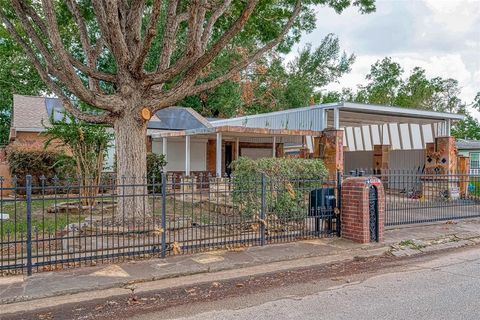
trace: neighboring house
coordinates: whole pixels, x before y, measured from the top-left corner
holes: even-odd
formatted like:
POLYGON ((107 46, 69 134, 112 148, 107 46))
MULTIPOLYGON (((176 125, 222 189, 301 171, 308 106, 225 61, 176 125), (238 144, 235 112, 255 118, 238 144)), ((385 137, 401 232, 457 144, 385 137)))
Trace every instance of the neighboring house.
MULTIPOLYGON (((158 111, 149 122, 146 140, 148 151, 165 154, 167 158, 167 171, 189 174, 207 171, 219 175, 228 174, 230 162, 241 156, 256 158, 264 157, 303 156, 314 151, 313 137, 318 137, 323 129, 331 128, 344 131, 343 137, 345 172, 357 168, 373 168, 373 145, 389 145, 392 149, 389 162, 392 168, 415 168, 423 166, 425 161, 424 151, 426 143, 433 142, 435 137, 449 135, 452 122, 464 119, 462 115, 396 107, 350 103, 333 103, 228 119, 206 119, 190 108, 172 107, 158 111)), ((47 126, 50 116, 61 117, 63 108, 59 99, 51 98, 31 97, 15 95, 12 126, 10 136, 12 143, 41 143, 42 139, 39 135, 43 130, 42 120, 47 126)), ((109 152, 109 160, 113 163, 114 147, 109 152)))
POLYGON ((457 139, 457 147, 459 155, 468 156, 470 159, 470 170, 476 174, 480 172, 480 141, 478 140, 461 139, 457 139))

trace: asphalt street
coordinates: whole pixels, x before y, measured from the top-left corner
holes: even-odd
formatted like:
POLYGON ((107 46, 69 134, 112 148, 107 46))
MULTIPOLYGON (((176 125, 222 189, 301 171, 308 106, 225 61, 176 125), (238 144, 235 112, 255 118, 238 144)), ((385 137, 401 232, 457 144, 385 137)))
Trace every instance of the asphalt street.
POLYGON ((169 310, 136 316, 131 319, 180 319, 184 320, 245 319, 371 319, 480 319, 480 250, 476 247, 464 250, 451 252, 441 256, 389 270, 382 270, 371 273, 356 275, 348 278, 332 279, 301 284, 289 284, 282 287, 212 302, 192 304, 169 310))

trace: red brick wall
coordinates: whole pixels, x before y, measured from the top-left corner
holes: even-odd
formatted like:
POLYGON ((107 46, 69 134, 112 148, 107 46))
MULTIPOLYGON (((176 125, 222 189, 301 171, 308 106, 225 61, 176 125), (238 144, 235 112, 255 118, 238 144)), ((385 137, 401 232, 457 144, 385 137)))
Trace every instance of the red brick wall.
POLYGON ((382 243, 383 239, 385 212, 385 196, 383 186, 380 180, 374 177, 352 177, 344 180, 342 184, 342 208, 341 213, 342 233, 342 237, 356 242, 365 243, 370 242, 369 213, 369 187, 372 185, 377 188, 378 202, 378 241, 382 243))

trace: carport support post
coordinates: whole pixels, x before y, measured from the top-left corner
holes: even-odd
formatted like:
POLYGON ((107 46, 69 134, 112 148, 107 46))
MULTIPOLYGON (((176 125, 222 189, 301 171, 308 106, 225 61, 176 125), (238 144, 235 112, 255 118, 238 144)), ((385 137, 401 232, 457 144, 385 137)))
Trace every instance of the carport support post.
POLYGON ((216 136, 216 175, 217 177, 221 177, 222 173, 222 162, 221 164, 222 158, 222 135, 219 131, 216 136))
POLYGON ((340 117, 339 108, 334 108, 334 129, 339 130, 340 128, 340 117))

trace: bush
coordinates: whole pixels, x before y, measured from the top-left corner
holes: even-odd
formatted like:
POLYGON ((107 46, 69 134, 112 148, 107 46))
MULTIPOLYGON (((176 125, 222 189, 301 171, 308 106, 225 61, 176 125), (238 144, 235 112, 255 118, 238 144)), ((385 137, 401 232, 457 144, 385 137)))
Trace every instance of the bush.
POLYGON ((161 175, 163 171, 163 169, 166 165, 167 163, 163 154, 157 154, 149 152, 148 154, 147 152, 147 172, 148 182, 151 183, 160 184, 162 179, 161 175))
POLYGON ((310 190, 320 186, 322 180, 327 176, 327 171, 322 161, 318 159, 301 159, 293 158, 289 159, 279 158, 266 158, 255 160, 244 158, 240 158, 232 163, 232 168, 234 169, 233 180, 233 199, 235 204, 238 205, 241 215, 246 218, 259 217, 261 206, 261 180, 263 174, 266 184, 265 203, 269 214, 283 220, 291 220, 295 221, 303 219, 306 215, 308 203, 308 195, 310 190))
POLYGON ((19 186, 24 186, 26 175, 32 175, 33 181, 34 184, 38 184, 41 176, 45 176, 47 178, 52 178, 56 176, 60 178, 75 175, 75 167, 74 160, 63 152, 45 149, 40 147, 17 145, 12 145, 7 150, 7 160, 9 164, 10 172, 12 176, 17 176, 19 186))

